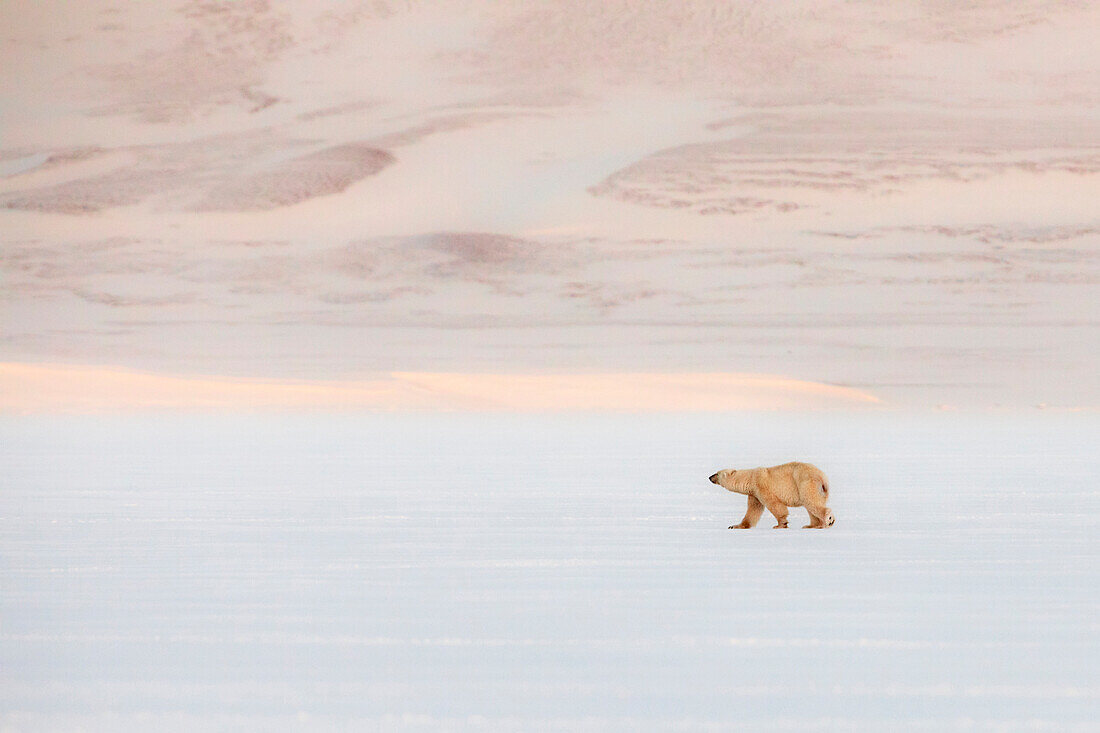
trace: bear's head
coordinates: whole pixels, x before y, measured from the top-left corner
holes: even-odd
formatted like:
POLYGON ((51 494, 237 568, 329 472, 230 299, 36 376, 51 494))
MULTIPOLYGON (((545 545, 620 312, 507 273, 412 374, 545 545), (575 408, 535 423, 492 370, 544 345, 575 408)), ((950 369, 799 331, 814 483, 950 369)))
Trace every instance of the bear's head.
POLYGON ((824 526, 829 527, 833 526, 835 522, 835 516, 830 509, 826 509, 824 514, 823 521, 824 526))
POLYGON ((713 483, 729 490, 729 480, 732 474, 736 473, 736 469, 730 469, 726 470, 720 470, 709 477, 709 480, 713 483))

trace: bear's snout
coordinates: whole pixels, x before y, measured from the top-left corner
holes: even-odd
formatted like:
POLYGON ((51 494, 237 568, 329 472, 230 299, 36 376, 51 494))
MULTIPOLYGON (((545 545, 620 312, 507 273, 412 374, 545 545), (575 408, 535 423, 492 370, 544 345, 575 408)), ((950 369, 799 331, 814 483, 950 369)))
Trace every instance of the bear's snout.
POLYGON ((717 484, 718 473, 715 473, 709 477, 710 482, 717 484))

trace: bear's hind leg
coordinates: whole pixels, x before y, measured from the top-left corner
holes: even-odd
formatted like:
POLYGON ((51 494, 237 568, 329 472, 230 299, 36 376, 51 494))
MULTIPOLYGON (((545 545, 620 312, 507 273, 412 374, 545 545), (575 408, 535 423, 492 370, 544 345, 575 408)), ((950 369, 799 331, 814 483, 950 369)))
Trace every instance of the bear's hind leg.
POLYGON ((825 505, 827 498, 827 491, 824 482, 804 479, 798 486, 800 498, 810 517, 810 523, 803 528, 824 528, 827 509, 825 505))
POLYGON ((750 495, 748 498, 748 506, 746 514, 740 524, 731 526, 728 529, 738 529, 751 528, 755 526, 762 514, 764 506, 756 497, 750 495))

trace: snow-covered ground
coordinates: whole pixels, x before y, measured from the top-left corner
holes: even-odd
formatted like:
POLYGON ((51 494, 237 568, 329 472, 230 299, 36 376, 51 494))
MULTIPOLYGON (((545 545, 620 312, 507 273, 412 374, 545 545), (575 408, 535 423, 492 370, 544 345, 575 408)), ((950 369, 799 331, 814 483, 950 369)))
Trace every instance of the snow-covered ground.
MULTIPOLYGON (((12 418, 0 424, 0 725, 4 730, 251 729, 445 730, 1094 729, 1098 711, 1100 570, 1099 421, 1082 415, 999 418, 775 415, 122 418, 12 418), (715 468, 813 460, 830 474, 838 523, 831 531, 772 530, 768 515, 754 531, 728 531, 746 501, 706 482, 715 468)), ((805 524, 798 508, 790 526, 805 524)))

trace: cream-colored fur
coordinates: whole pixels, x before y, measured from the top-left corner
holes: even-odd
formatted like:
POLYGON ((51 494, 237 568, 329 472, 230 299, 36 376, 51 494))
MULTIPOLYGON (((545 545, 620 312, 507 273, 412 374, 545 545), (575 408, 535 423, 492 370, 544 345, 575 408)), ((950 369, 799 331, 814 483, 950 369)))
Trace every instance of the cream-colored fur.
POLYGON ((805 507, 810 515, 810 523, 803 528, 822 528, 834 525, 835 517, 826 506, 829 494, 827 479, 822 471, 811 464, 794 462, 771 467, 737 470, 732 469, 719 471, 709 478, 712 482, 732 492, 748 495, 748 510, 740 524, 728 528, 732 529, 750 528, 755 526, 765 508, 774 515, 778 522, 775 528, 787 528, 788 507, 805 507))

